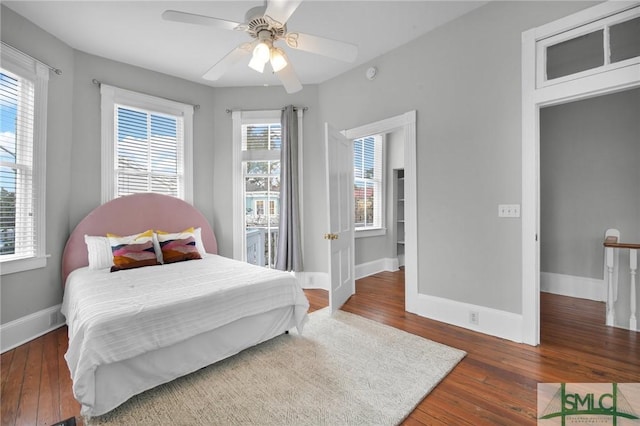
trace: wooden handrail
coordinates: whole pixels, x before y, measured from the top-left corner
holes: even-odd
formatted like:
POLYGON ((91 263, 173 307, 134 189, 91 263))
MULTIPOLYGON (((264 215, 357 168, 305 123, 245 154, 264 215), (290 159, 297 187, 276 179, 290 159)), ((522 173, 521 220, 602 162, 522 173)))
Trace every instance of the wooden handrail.
POLYGON ((605 247, 617 248, 636 249, 640 249, 640 244, 624 243, 618 243, 618 238, 614 236, 610 236, 605 238, 605 240, 603 244, 605 247))

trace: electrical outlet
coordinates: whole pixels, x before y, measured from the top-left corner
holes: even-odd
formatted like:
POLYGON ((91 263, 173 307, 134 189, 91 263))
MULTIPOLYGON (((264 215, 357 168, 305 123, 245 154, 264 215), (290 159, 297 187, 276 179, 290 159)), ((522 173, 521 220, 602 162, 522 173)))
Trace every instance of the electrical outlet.
POLYGON ((498 217, 507 217, 516 218, 520 217, 520 205, 518 204, 500 204, 498 207, 498 217))
POLYGON ((479 312, 475 311, 470 311, 469 314, 469 322, 472 324, 478 325, 479 323, 479 312))

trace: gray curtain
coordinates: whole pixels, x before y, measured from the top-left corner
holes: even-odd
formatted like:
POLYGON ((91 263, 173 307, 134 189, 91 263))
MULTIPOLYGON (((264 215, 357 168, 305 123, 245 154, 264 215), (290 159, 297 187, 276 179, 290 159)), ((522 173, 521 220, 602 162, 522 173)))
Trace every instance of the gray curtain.
POLYGON ((299 179, 298 160, 298 123, 297 114, 295 108, 291 105, 284 108, 281 115, 281 128, 282 132, 280 173, 281 175, 279 235, 277 249, 276 268, 280 270, 298 272, 303 270, 300 230, 299 193, 298 183, 299 179))

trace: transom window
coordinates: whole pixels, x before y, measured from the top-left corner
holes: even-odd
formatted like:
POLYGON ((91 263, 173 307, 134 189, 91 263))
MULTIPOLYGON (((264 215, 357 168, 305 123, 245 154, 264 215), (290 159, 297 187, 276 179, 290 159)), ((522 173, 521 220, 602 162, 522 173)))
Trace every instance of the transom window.
POLYGON ((640 63, 640 6, 636 5, 625 10, 598 20, 590 22, 540 40, 536 42, 537 58, 537 87, 543 87, 568 81, 640 63))

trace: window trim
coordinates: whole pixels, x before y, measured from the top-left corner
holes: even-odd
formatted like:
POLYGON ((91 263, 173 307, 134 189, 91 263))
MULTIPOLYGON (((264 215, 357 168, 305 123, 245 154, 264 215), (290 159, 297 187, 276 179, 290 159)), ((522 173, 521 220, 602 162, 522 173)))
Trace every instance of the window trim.
MULTIPOLYGON (((244 234, 245 205, 242 188, 244 184, 242 146, 242 125, 249 124, 261 124, 271 120, 281 121, 282 109, 275 110, 255 110, 247 111, 237 110, 231 111, 232 119, 232 164, 231 169, 232 177, 233 245, 233 258, 242 261, 246 260, 246 240, 244 234)), ((303 157, 303 107, 296 110, 298 121, 298 153, 300 220, 300 228, 304 230, 304 211, 303 157)), ((304 231, 302 231, 301 243, 304 251, 304 231)))
POLYGON ((100 84, 101 96, 101 203, 103 204, 113 199, 115 195, 115 145, 114 141, 115 135, 115 126, 116 106, 121 105, 176 116, 183 118, 183 195, 182 199, 193 205, 193 120, 194 106, 158 97, 132 91, 108 85, 100 84))
MULTIPOLYGON (((233 204, 232 208, 233 212, 233 258, 242 261, 246 261, 246 239, 244 234, 245 228, 245 216, 246 218, 243 184, 244 186, 244 176, 242 146, 242 126, 249 124, 263 124, 272 122, 276 123, 280 122, 281 110, 245 111, 236 110, 232 112, 232 170, 233 176, 232 180, 233 204)), ((260 158, 261 162, 266 160, 264 158, 260 158)))
POLYGON ((8 45, 3 45, 1 52, 2 68, 21 77, 32 80, 34 87, 34 98, 33 149, 32 179, 34 183, 33 187, 38 189, 39 196, 34 197, 35 233, 36 237, 35 254, 27 257, 7 259, 0 258, 1 269, 0 275, 5 275, 40 268, 47 267, 46 242, 46 151, 48 90, 49 68, 35 59, 8 45))

